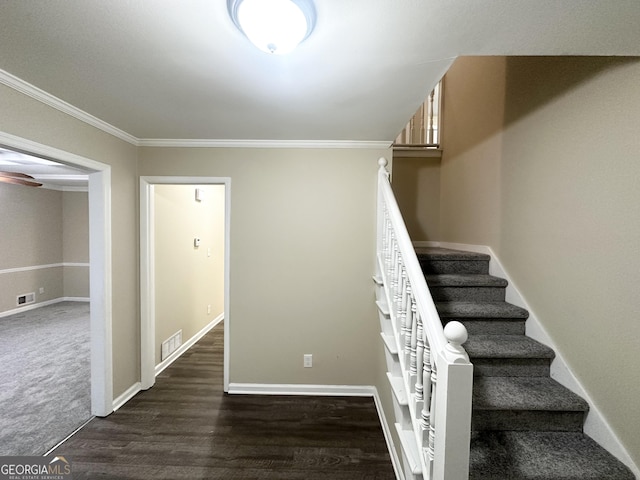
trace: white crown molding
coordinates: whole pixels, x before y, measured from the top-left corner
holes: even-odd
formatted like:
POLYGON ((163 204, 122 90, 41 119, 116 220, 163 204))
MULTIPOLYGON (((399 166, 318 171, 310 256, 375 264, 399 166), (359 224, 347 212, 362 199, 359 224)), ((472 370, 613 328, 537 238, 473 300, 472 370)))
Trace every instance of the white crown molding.
POLYGON ((67 186, 51 184, 44 182, 40 188, 44 189, 65 192, 83 192, 88 193, 88 187, 76 186, 67 186))
POLYGON ((105 132, 129 143, 137 146, 139 142, 137 138, 88 113, 17 77, 5 71, 0 69, 0 83, 5 85, 38 101, 54 108, 79 120, 95 127, 105 132))
POLYGON ((221 148, 289 148, 312 149, 390 149, 393 141, 332 140, 254 140, 232 139, 140 139, 92 115, 17 77, 6 71, 0 69, 0 83, 88 124, 135 146, 156 147, 198 147, 221 148))
POLYGON ((290 148, 313 149, 387 149, 391 147, 391 141, 364 141, 350 140, 346 141, 340 140, 253 140, 231 139, 138 139, 138 145, 144 147, 190 147, 213 148, 290 148))

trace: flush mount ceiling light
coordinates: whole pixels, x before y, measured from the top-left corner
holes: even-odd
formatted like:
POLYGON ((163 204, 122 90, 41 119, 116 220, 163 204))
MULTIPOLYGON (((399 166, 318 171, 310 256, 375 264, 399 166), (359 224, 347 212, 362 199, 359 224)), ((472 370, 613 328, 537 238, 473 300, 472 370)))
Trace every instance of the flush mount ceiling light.
POLYGON ((285 54, 290 52, 301 42, 309 36, 315 25, 315 10, 311 0, 226 0, 230 16, 234 23, 247 37, 252 43, 265 52, 276 54, 285 54))

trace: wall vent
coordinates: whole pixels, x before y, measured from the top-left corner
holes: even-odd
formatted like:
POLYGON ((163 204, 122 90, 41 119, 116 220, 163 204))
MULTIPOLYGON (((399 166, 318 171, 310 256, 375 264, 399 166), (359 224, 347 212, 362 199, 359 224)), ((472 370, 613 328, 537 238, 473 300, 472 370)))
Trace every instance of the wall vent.
POLYGON ((163 361, 176 351, 182 344, 182 330, 179 331, 163 342, 162 341, 161 354, 161 360, 163 361))
POLYGON ((36 293, 32 292, 30 293, 19 295, 17 297, 17 306, 21 306, 23 305, 35 303, 35 294, 36 293))

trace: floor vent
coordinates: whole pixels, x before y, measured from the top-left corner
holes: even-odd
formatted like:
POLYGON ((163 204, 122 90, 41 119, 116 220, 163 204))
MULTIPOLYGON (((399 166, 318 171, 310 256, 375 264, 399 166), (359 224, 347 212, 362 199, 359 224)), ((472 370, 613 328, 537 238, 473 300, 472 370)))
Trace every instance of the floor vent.
POLYGON ((21 305, 31 304, 35 302, 35 294, 36 293, 32 292, 30 293, 24 294, 17 296, 17 306, 23 306, 21 305))

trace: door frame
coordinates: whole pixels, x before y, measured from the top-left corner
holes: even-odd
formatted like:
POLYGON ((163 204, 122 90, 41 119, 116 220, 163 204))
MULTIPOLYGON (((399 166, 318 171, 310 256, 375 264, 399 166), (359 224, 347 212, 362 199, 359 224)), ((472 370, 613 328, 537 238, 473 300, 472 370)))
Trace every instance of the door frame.
POLYGON ((155 382, 155 263, 154 256, 155 250, 154 227, 154 185, 225 185, 225 202, 224 206, 225 216, 224 251, 224 311, 223 315, 224 333, 224 391, 229 392, 229 377, 230 301, 230 259, 231 177, 183 176, 140 176, 140 267, 141 355, 141 388, 145 390, 151 388, 155 382))
POLYGON ((90 170, 89 175, 88 202, 89 206, 90 298, 91 413, 101 417, 109 415, 113 410, 112 320, 112 242, 111 219, 111 166, 91 159, 0 131, 0 145, 7 148, 72 166, 90 170))

